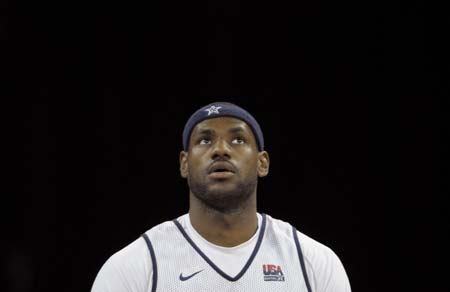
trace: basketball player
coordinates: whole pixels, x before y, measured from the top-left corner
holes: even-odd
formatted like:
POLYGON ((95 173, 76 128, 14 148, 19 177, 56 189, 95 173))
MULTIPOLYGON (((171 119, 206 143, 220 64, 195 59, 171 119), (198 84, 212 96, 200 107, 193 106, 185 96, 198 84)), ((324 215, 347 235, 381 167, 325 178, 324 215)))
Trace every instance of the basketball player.
POLYGON ((179 154, 181 176, 187 179, 189 190, 189 212, 171 221, 167 221, 152 228, 130 244, 110 257, 99 271, 92 288, 92 292, 217 292, 221 291, 292 292, 350 292, 350 284, 344 268, 336 254, 329 248, 298 231, 288 223, 257 212, 257 177, 265 177, 269 171, 269 155, 264 149, 263 134, 257 122, 251 114, 234 104, 219 102, 202 107, 194 113, 186 123, 183 133, 183 151, 179 154))

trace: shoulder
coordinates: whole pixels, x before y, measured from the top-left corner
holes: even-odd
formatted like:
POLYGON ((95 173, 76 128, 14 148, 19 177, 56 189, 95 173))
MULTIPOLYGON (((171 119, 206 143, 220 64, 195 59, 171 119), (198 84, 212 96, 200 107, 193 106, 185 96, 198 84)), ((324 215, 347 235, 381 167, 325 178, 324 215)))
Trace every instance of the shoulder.
POLYGON ((310 237, 299 231, 293 226, 289 223, 285 221, 266 215, 267 219, 267 227, 273 229, 277 234, 277 236, 282 236, 288 238, 292 240, 293 235, 294 231, 302 250, 303 255, 308 261, 316 263, 322 262, 326 262, 330 260, 335 259, 337 256, 332 249, 320 242, 310 237))
MULTIPOLYGON (((150 284, 153 271, 152 262, 150 251, 145 239, 141 235, 132 242, 110 256, 103 265, 97 275, 92 288, 93 292, 131 291, 129 292, 147 291, 150 284)), ((166 221, 149 229, 145 233, 150 239, 157 234, 163 234, 170 226, 174 226, 172 221, 166 221)))
POLYGON ((300 245, 305 259, 306 265, 309 265, 316 270, 324 268, 327 266, 332 265, 337 261, 339 261, 339 259, 335 252, 330 248, 324 244, 317 241, 297 230, 296 232, 298 239, 300 245))
POLYGON ((343 265, 340 259, 332 249, 324 244, 304 234, 288 223, 281 220, 269 217, 268 223, 269 221, 278 234, 283 234, 290 237, 292 239, 294 232, 296 236, 303 256, 308 276, 309 276, 316 291, 350 291, 350 284, 343 265))
POLYGON ((309 271, 309 275, 312 275, 312 281, 314 281, 314 285, 317 289, 317 291, 340 291, 350 292, 351 290, 349 280, 344 267, 341 261, 335 252, 327 246, 321 243, 298 231, 296 232, 303 252, 306 266, 309 271))
MULTIPOLYGON (((169 220, 171 221, 166 221, 153 227, 145 232, 144 234, 147 235, 150 240, 155 239, 161 237, 169 236, 175 231, 176 233, 178 229, 174 221, 176 220, 169 220)), ((182 224, 183 226, 185 220, 183 219, 187 216, 186 214, 176 218, 177 222, 182 224)))
POLYGON ((149 274, 151 274, 151 268, 149 254, 147 250, 145 242, 143 238, 139 237, 131 243, 126 246, 109 257, 103 265, 97 275, 93 284, 92 292, 107 292, 124 291, 131 292, 146 291, 147 282, 146 279, 149 274))
MULTIPOLYGON (((123 268, 135 269, 137 264, 140 268, 147 268, 147 264, 151 264, 150 257, 150 252, 147 244, 142 235, 132 242, 111 256, 107 261, 114 265, 119 266, 123 268)), ((172 221, 166 221, 151 228, 147 230, 144 234, 148 236, 150 240, 156 235, 161 234, 166 234, 168 230, 175 226, 172 221)))

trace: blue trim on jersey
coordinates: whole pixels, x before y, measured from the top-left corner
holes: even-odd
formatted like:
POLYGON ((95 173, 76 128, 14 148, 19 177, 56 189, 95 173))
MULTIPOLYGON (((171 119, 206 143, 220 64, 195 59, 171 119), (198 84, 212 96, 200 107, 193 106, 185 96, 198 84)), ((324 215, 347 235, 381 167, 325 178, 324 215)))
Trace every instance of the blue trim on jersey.
POLYGON ((245 273, 250 266, 252 262, 256 256, 259 249, 260 248, 265 231, 266 221, 266 215, 261 213, 262 217, 262 221, 257 242, 253 251, 250 257, 245 265, 241 271, 234 277, 230 276, 224 272, 211 261, 201 250, 192 240, 187 234, 179 222, 175 219, 173 221, 180 231, 185 238, 203 259, 220 275, 224 278, 230 281, 236 281, 240 279, 245 273))
POLYGON ((301 248, 299 240, 297 234, 297 229, 296 231, 295 227, 292 227, 294 239, 298 254, 301 267, 303 275, 308 291, 308 292, 312 292, 312 291, 308 278, 306 271, 305 264, 301 248))
POLYGON ((158 275, 157 272, 157 265, 156 258, 153 247, 151 243, 149 238, 148 238, 147 234, 144 233, 142 236, 145 240, 147 245, 150 252, 151 260, 152 260, 153 272, 152 287, 151 291, 154 292, 156 291, 158 275))

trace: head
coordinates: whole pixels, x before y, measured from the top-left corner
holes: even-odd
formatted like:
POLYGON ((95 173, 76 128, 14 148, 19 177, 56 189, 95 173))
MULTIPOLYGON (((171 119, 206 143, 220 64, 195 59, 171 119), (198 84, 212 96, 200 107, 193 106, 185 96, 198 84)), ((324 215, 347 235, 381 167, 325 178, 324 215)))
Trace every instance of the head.
POLYGON ((262 133, 256 120, 245 110, 233 104, 227 103, 214 103, 201 108, 195 112, 188 121, 183 132, 183 150, 180 154, 180 169, 182 177, 186 178, 190 189, 191 201, 201 204, 205 207, 224 213, 236 212, 250 204, 256 204, 256 193, 258 177, 263 177, 267 175, 269 170, 269 155, 264 149, 264 143, 262 133))

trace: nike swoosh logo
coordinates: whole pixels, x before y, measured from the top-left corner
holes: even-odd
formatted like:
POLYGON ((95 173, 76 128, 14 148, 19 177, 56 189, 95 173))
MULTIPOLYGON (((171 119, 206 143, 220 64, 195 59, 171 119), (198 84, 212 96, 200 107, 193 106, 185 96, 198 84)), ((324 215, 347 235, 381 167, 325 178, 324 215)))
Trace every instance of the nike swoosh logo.
POLYGON ((198 271, 192 274, 187 276, 183 276, 182 273, 180 273, 179 278, 181 281, 185 281, 191 278, 197 274, 203 271, 204 270, 199 270, 201 271, 198 271))

